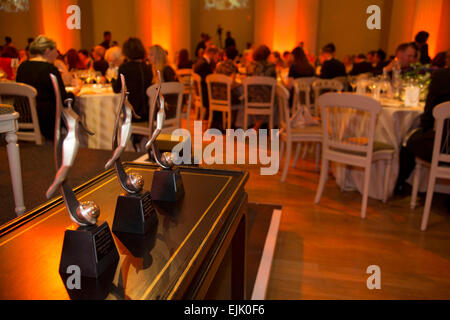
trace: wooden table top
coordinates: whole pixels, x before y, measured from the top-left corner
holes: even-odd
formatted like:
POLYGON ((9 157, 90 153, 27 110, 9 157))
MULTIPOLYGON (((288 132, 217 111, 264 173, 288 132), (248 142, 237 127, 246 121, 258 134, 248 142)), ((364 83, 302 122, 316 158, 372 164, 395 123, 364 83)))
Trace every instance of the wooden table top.
MULTIPOLYGON (((28 214, 0 227, 0 299, 66 299, 70 298, 99 299, 169 299, 178 295, 184 281, 200 267, 203 252, 211 248, 222 227, 227 223, 233 213, 233 209, 245 194, 244 186, 248 178, 248 172, 212 170, 189 167, 180 167, 186 195, 178 204, 154 203, 159 221, 157 226, 146 236, 134 236, 129 234, 113 235, 120 257, 119 263, 98 280, 82 279, 82 290, 68 290, 58 271, 65 230, 74 227, 60 197, 46 203, 28 214)), ((108 170, 74 190, 80 201, 94 200, 101 210, 99 222, 106 221, 112 227, 117 196, 122 193, 114 171, 108 170)), ((136 171, 143 175, 145 182, 144 190, 150 190, 153 173, 158 167, 151 164, 125 163, 126 171, 136 171)))

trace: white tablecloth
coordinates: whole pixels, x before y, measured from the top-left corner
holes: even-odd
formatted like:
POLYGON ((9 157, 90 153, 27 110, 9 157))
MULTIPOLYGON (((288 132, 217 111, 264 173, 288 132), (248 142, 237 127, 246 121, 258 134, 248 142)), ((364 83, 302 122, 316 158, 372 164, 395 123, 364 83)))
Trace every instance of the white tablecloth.
MULTIPOLYGON (((419 123, 419 116, 423 111, 423 105, 420 107, 404 107, 401 102, 393 100, 381 99, 383 107, 378 117, 375 132, 375 141, 386 143, 394 147, 396 152, 392 163, 391 172, 389 180, 388 191, 389 196, 392 195, 398 175, 399 167, 399 152, 402 141, 406 137, 410 130, 416 127, 419 123)), ((336 164, 334 170, 337 183, 340 187, 346 190, 359 190, 362 194, 364 174, 363 168, 347 168, 347 175, 343 165, 336 164)), ((381 200, 383 198, 384 182, 386 163, 385 161, 377 161, 372 164, 369 191, 369 197, 381 200)))
POLYGON ((84 122, 90 131, 96 132, 94 136, 89 136, 84 131, 80 132, 80 146, 95 149, 99 149, 112 150, 112 140, 116 115, 115 116, 116 109, 120 99, 120 94, 115 94, 109 89, 104 89, 102 90, 97 90, 98 94, 93 90, 82 90, 80 95, 76 99, 76 105, 84 122))

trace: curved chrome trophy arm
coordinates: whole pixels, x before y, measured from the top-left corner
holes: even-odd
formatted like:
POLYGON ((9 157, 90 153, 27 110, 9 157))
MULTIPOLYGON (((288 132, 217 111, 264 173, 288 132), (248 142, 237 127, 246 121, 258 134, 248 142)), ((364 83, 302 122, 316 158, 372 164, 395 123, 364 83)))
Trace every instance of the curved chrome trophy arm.
POLYGON ((154 158, 158 165, 165 169, 171 169, 173 166, 173 162, 172 158, 171 153, 167 152, 161 154, 157 144, 155 142, 161 131, 163 127, 165 119, 165 101, 161 93, 161 84, 162 84, 160 72, 158 70, 157 72, 159 84, 157 88, 157 92, 151 110, 151 114, 149 123, 150 131, 152 134, 151 139, 147 143, 145 147, 148 151, 151 147, 154 158), (156 120, 156 128, 153 133, 153 121, 157 103, 159 103, 159 109, 157 113, 156 120))
POLYGON ((139 117, 135 112, 128 100, 128 94, 125 81, 123 74, 120 74, 121 84, 121 98, 117 109, 113 140, 112 146, 114 150, 113 157, 105 164, 105 169, 109 169, 112 165, 114 163, 119 182, 123 189, 130 194, 135 194, 141 192, 143 185, 143 177, 134 173, 127 175, 120 160, 121 155, 125 149, 132 133, 132 116, 139 117), (122 124, 119 123, 122 117, 122 124))
POLYGON ((58 188, 60 188, 65 204, 69 212, 71 219, 80 226, 86 226, 96 224, 99 213, 99 209, 94 203, 90 201, 79 203, 72 189, 68 183, 67 178, 69 172, 75 160, 79 146, 78 133, 80 127, 85 130, 88 134, 94 134, 83 126, 79 116, 72 109, 72 99, 67 99, 68 108, 63 108, 57 79, 55 75, 50 74, 51 79, 55 93, 56 101, 55 138, 54 144, 55 155, 55 163, 57 171, 54 181, 46 193, 47 198, 51 198, 56 192, 58 188), (67 133, 63 139, 61 139, 61 118, 63 119, 67 129, 67 133))

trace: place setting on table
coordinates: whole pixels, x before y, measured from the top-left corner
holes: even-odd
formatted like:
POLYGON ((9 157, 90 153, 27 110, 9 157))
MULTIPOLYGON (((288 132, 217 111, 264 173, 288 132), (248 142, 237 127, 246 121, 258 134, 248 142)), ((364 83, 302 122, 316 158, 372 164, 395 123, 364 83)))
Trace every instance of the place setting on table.
MULTIPOLYGON (((114 93, 111 83, 101 83, 105 81, 98 73, 81 70, 73 73, 74 80, 72 84, 77 84, 77 86, 66 86, 66 92, 76 92, 75 106, 84 120, 86 125, 95 131, 97 135, 91 136, 82 133, 80 139, 80 143, 82 147, 110 150, 112 146, 110 142, 114 132, 115 116, 115 107, 118 103, 121 95, 114 93)), ((111 77, 108 82, 112 81, 111 77)))
MULTIPOLYGON (((396 178, 399 170, 399 159, 400 146, 410 131, 419 125, 419 116, 423 113, 427 88, 420 81, 411 79, 400 79, 392 81, 385 75, 375 77, 364 74, 364 75, 348 77, 348 81, 353 90, 353 94, 368 96, 378 101, 382 107, 380 114, 379 112, 375 130, 375 141, 391 146, 395 150, 394 159, 391 163, 391 177, 388 187, 388 195, 392 195, 395 185, 396 178)), ((361 191, 363 187, 364 173, 362 170, 354 169, 336 168, 335 173, 337 184, 344 189, 356 189, 361 191)), ((370 197, 376 199, 383 199, 384 182, 382 178, 386 169, 386 165, 383 161, 373 162, 371 173, 372 177, 369 192, 370 197)), ((361 114, 361 121, 368 121, 368 116, 361 114)))

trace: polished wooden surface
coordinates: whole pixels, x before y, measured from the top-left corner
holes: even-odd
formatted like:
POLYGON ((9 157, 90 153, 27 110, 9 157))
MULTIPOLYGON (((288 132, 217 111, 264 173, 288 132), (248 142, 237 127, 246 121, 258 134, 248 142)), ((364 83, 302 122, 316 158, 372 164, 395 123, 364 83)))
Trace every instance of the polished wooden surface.
MULTIPOLYGON (((282 204, 282 216, 266 299, 450 299, 450 215, 445 204, 446 195, 435 195, 431 211, 429 226, 426 232, 419 231, 423 210, 424 196, 415 210, 409 208, 410 195, 389 198, 385 205, 380 201, 369 198, 366 220, 360 217, 361 194, 353 191, 341 192, 332 176, 328 179, 320 205, 314 205, 314 198, 320 175, 315 171, 314 156, 311 152, 305 160, 300 159, 295 168, 290 168, 285 184, 281 182, 281 171, 275 176, 261 176, 259 165, 233 166, 232 169, 249 170, 250 178, 246 188, 250 202, 282 204), (381 270, 381 290, 368 290, 366 283, 367 279, 366 268, 371 265, 378 265, 381 270)), ((230 166, 214 166, 217 168, 232 168, 230 166)))
MULTIPOLYGON (((76 294, 65 288, 65 280, 58 274, 58 269, 65 228, 74 227, 60 199, 29 214, 23 221, 17 220, 0 228, 0 299, 65 299, 69 298, 152 299, 183 298, 193 280, 201 287, 205 284, 198 279, 197 271, 204 266, 205 259, 214 261, 221 251, 228 249, 227 242, 232 243, 234 233, 222 230, 237 231, 245 216, 247 197, 243 188, 248 178, 248 173, 237 171, 222 171, 193 168, 182 168, 181 172, 186 192, 184 199, 175 205, 161 203, 155 204, 158 214, 159 222, 156 228, 145 237, 117 234, 113 235, 121 257, 118 266, 100 280, 83 283, 85 291, 76 294)), ((79 201, 92 200, 101 208, 100 220, 112 224, 116 199, 121 190, 114 173, 110 170, 77 189, 79 201)), ((146 182, 145 189, 149 189, 156 166, 128 164, 127 171, 137 171, 143 175, 146 182)))

